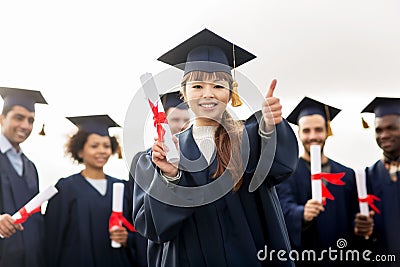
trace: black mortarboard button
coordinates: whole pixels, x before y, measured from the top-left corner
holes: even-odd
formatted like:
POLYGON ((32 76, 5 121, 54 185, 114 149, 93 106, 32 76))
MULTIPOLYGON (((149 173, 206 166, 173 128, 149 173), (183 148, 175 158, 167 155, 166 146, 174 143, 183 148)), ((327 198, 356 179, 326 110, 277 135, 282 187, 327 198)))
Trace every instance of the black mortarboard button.
POLYGON ((4 87, 0 87, 0 94, 4 100, 3 110, 5 108, 12 107, 17 105, 21 106, 32 112, 36 111, 34 106, 36 104, 34 103, 47 104, 46 100, 45 100, 40 91, 21 89, 4 87))
POLYGON ((366 106, 361 112, 362 113, 366 112, 369 113, 374 113, 376 117, 382 117, 386 115, 400 115, 400 98, 377 97, 376 97, 373 101, 366 106))
POLYGON ((108 128, 113 127, 120 127, 118 124, 107 115, 91 115, 89 116, 66 117, 69 120, 74 124, 81 130, 85 131, 89 133, 94 133, 103 136, 107 136, 109 135, 108 128))
POLYGON ((185 110, 189 108, 187 104, 185 103, 181 97, 180 92, 172 92, 161 95, 160 94, 161 101, 163 105, 165 111, 172 107, 174 108, 183 109, 185 110))
POLYGON ((185 75, 186 74, 193 71, 216 72, 221 71, 231 74, 231 69, 239 66, 255 58, 256 56, 223 38, 207 29, 204 29, 198 33, 177 46, 157 59, 160 61, 184 70, 185 75), (233 56, 233 47, 235 51, 235 56, 233 56))

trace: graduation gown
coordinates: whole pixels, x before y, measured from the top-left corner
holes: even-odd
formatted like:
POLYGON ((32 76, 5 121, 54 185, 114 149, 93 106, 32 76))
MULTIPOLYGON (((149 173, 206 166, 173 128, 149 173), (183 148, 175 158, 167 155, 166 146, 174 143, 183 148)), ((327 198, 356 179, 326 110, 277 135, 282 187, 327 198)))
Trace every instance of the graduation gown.
MULTIPOLYGON (((30 217, 27 221, 23 223, 24 231, 18 231, 10 237, 5 239, 0 239, 0 267, 42 267, 44 263, 43 258, 43 251, 42 247, 44 236, 44 224, 43 217, 39 212, 30 217)), ((12 215, 22 207, 39 192, 38 183, 38 175, 35 165, 22 153, 23 168, 24 170, 22 177, 18 175, 8 158, 5 154, 0 153, 0 212, 12 215)))
MULTIPOLYGON (((354 171, 330 159, 331 173, 345 172, 346 174, 342 179, 346 184, 342 186, 333 185, 328 183, 327 188, 335 198, 334 201, 327 199, 325 207, 325 211, 321 212, 311 223, 307 223, 303 222, 304 207, 307 201, 312 198, 311 189, 311 173, 306 161, 300 157, 296 171, 290 178, 277 186, 277 191, 285 218, 287 227, 293 248, 299 251, 306 249, 311 249, 318 251, 332 247, 332 249, 337 249, 336 241, 340 238, 346 239, 348 246, 355 245, 354 226, 354 221, 355 215, 358 211, 358 202, 354 171)), ((308 266, 311 262, 307 262, 305 266, 308 266)), ((335 265, 339 263, 331 263, 335 265)), ((326 263, 321 265, 326 266, 326 263)))
POLYGON ((130 252, 128 248, 111 248, 111 241, 108 228, 109 218, 112 211, 112 199, 113 183, 123 181, 106 175, 107 183, 107 189, 105 197, 101 194, 79 173, 66 178, 60 179, 55 186, 60 191, 49 201, 45 216, 46 235, 45 246, 46 258, 48 266, 56 266, 60 267, 67 266, 103 267, 114 266, 130 266, 130 252))
MULTIPOLYGON (((176 189, 172 184, 165 184, 154 167, 150 154, 143 155, 139 159, 135 174, 137 179, 142 179, 148 182, 149 186, 144 192, 140 185, 135 185, 134 196, 134 219, 136 229, 149 239, 149 266, 293 266, 293 262, 274 259, 258 260, 257 253, 262 257, 271 250, 279 250, 290 251, 290 246, 282 214, 274 185, 287 178, 294 170, 297 162, 298 150, 297 140, 290 126, 284 121, 277 126, 274 135, 277 141, 261 139, 258 133, 258 121, 262 113, 258 112, 245 122, 245 129, 249 138, 249 142, 246 146, 250 155, 243 177, 243 183, 237 193, 231 190, 216 200, 204 205, 183 207, 166 204, 154 198, 147 193, 153 190, 160 192, 166 196, 173 195, 176 189), (270 153, 263 142, 272 142, 276 147, 275 158, 269 160, 272 166, 269 171, 263 168, 269 164, 263 156, 270 153), (261 179, 265 179, 254 192, 249 192, 249 184, 252 179, 261 179)), ((218 163, 214 160, 208 167, 207 162, 194 141, 191 127, 178 135, 179 139, 181 158, 180 165, 181 175, 179 186, 187 188, 202 186, 223 178, 222 176, 216 179, 211 178, 216 169, 218 163), (185 171, 184 159, 194 162, 195 166, 203 164, 196 172, 185 171)), ((190 196, 184 200, 190 201, 190 196)))
MULTIPOLYGON (((147 266, 147 239, 141 235, 137 232, 128 239, 129 246, 134 249, 135 253, 134 258, 134 266, 137 267, 147 266)), ((135 181, 134 175, 137 163, 140 156, 147 153, 149 151, 141 151, 136 154, 132 160, 131 166, 129 174, 128 188, 127 197, 128 198, 127 205, 127 213, 129 214, 129 218, 126 218, 133 224, 132 216, 133 208, 133 192, 135 181)))
MULTIPOLYGON (((384 255, 395 254, 396 256, 397 262, 390 264, 391 263, 386 263, 381 266, 400 266, 400 187, 399 179, 397 182, 393 182, 390 177, 389 173, 385 167, 383 162, 380 160, 366 169, 367 179, 367 186, 368 194, 372 194, 380 198, 382 200, 374 202, 375 206, 380 210, 381 214, 375 214, 374 219, 374 227, 373 238, 376 243, 376 252, 384 255)), ((400 174, 397 173, 398 178, 400 179, 400 174)))

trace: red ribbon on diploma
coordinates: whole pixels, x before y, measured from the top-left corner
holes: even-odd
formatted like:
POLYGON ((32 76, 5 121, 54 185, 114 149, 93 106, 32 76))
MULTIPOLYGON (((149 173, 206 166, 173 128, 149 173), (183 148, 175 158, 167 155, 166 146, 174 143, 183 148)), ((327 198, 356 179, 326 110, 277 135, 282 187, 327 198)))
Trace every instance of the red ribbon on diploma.
POLYGON ((41 207, 40 206, 36 208, 32 210, 32 211, 28 213, 25 208, 26 207, 22 207, 18 212, 20 213, 21 216, 22 217, 14 221, 14 224, 19 224, 23 223, 33 214, 41 211, 41 207))
POLYGON ((112 229, 113 226, 120 226, 124 225, 132 232, 136 232, 135 228, 134 227, 122 214, 122 212, 117 212, 113 211, 111 214, 109 221, 109 229, 112 229))
POLYGON ((162 142, 164 137, 165 131, 161 124, 163 123, 167 123, 166 114, 163 112, 159 112, 158 109, 158 105, 159 104, 155 105, 149 99, 148 101, 150 105, 153 114, 154 126, 156 127, 158 136, 158 140, 162 142))
MULTIPOLYGON (((345 172, 337 173, 326 173, 320 172, 322 173, 319 173, 311 175, 311 179, 314 180, 321 180, 321 178, 323 178, 328 182, 332 184, 339 185, 345 185, 345 181, 344 183, 341 179, 345 174, 345 172)), ((322 183, 322 197, 324 197, 332 200, 336 199, 334 197, 327 188, 323 182, 322 183)), ((326 204, 325 200, 324 202, 324 206, 326 204)))
POLYGON ((377 200, 375 201, 380 201, 380 198, 374 195, 370 194, 368 194, 366 198, 358 198, 359 203, 360 202, 364 202, 368 203, 368 204, 375 212, 379 214, 381 213, 379 209, 374 205, 374 201, 377 200))

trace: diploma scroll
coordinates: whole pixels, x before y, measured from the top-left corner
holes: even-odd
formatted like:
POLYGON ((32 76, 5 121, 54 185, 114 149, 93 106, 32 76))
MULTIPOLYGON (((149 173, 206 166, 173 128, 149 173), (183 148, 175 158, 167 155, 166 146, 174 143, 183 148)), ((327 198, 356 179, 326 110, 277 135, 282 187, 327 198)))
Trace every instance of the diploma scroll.
MULTIPOLYGON (((356 180, 358 196, 359 199, 366 199, 367 197, 366 180, 365 171, 360 169, 355 172, 356 176, 356 180)), ((369 209, 368 204, 367 202, 359 201, 359 204, 360 212, 362 215, 369 216, 369 209)))
MULTIPOLYGON (((122 214, 123 208, 124 187, 124 183, 114 183, 113 186, 113 190, 112 207, 112 211, 113 213, 122 214)), ((121 244, 112 240, 110 245, 114 248, 118 248, 121 247, 121 244)), ((119 223, 115 223, 114 225, 110 225, 110 229, 114 229, 122 227, 123 226, 119 223)))
MULTIPOLYGON (((58 191, 54 186, 50 186, 45 190, 39 193, 35 196, 23 207, 14 214, 13 213, 12 218, 15 220, 13 224, 19 224, 23 223, 33 214, 41 211, 41 207, 42 203, 52 198, 58 191)), ((4 238, 1 234, 0 238, 4 238)))
POLYGON ((153 76, 149 73, 144 73, 140 78, 146 98, 148 100, 154 115, 154 124, 157 129, 158 136, 159 140, 164 142, 168 149, 166 153, 166 157, 167 161, 171 163, 175 163, 179 162, 179 154, 173 141, 171 131, 165 117, 164 109, 160 99, 159 95, 153 76))
MULTIPOLYGON (((321 172, 321 146, 319 145, 311 145, 310 147, 311 167, 311 176, 322 173, 321 172)), ((322 184, 321 179, 311 179, 312 199, 317 200, 321 203, 322 203, 322 184)))
MULTIPOLYGON (((112 210, 112 212, 109 219, 109 229, 111 230, 115 229, 122 228, 122 225, 125 225, 128 230, 133 232, 136 231, 133 226, 123 215, 123 211, 124 189, 124 184, 122 183, 114 183, 113 186, 112 210)), ((111 245, 113 248, 117 248, 121 247, 121 244, 112 240, 111 245)))
POLYGON ((376 201, 380 201, 380 198, 376 196, 371 194, 367 194, 366 183, 366 175, 364 170, 357 170, 356 173, 356 180, 358 196, 360 211, 361 215, 369 216, 369 207, 373 210, 378 214, 380 214, 381 213, 379 209, 375 206, 374 202, 376 201))
POLYGON ((11 217, 15 220, 14 224, 19 224, 25 222, 29 217, 31 215, 37 212, 40 212, 40 208, 43 202, 47 201, 48 200, 54 196, 58 191, 54 186, 50 186, 45 190, 39 193, 28 202, 28 203, 11 217))

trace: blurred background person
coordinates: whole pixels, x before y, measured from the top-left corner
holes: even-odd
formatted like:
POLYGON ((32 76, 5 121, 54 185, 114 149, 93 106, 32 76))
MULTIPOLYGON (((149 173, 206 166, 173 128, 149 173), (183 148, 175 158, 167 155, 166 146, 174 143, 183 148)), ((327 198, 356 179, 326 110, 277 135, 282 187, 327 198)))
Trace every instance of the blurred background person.
MULTIPOLYGON (((94 266, 98 267, 105 266, 132 266, 132 252, 128 245, 128 236, 136 233, 130 233, 123 227, 109 231, 109 219, 112 211, 113 183, 125 183, 125 181, 114 178, 104 173, 103 168, 110 156, 118 152, 119 146, 117 139, 109 136, 108 127, 120 127, 107 115, 95 115, 93 116, 69 117, 68 119, 80 129, 69 139, 66 146, 66 151, 76 163, 83 164, 84 168, 81 172, 59 180, 56 185, 59 192, 54 198, 49 201, 45 216, 46 236, 45 249, 48 266, 94 266), (122 244, 122 248, 111 248, 111 239, 122 244)), ((126 211, 126 196, 124 206, 126 211)))
MULTIPOLYGON (((313 250, 317 252, 330 247, 336 248, 336 243, 339 238, 345 238, 350 244, 354 239, 354 229, 353 222, 358 208, 357 193, 355 178, 355 174, 353 170, 327 157, 324 152, 325 142, 331 134, 330 121, 334 119, 340 110, 305 96, 287 118, 288 121, 298 126, 298 137, 302 144, 304 152, 299 159, 297 168, 294 174, 285 181, 277 186, 277 190, 293 248, 299 251, 306 250, 313 250), (326 199, 325 206, 317 200, 312 199, 310 161, 310 145, 319 145, 321 149, 321 171, 325 173, 346 173, 342 179, 345 185, 341 186, 329 183, 324 177, 321 181, 333 196, 334 200, 326 199)), ((296 263, 300 266, 338 266, 342 265, 349 266, 346 262, 330 262, 327 255, 324 262, 310 260, 296 263)))
POLYGON ((39 192, 38 172, 35 166, 22 151, 20 146, 30 135, 32 130, 35 117, 35 103, 48 104, 39 91, 0 87, 0 93, 4 100, 3 110, 0 116, 1 129, 0 142, 0 234, 3 238, 0 241, 0 267, 39 267, 44 265, 42 248, 44 236, 44 225, 43 218, 40 212, 32 215, 23 225, 15 224, 11 216, 22 207, 39 192))

